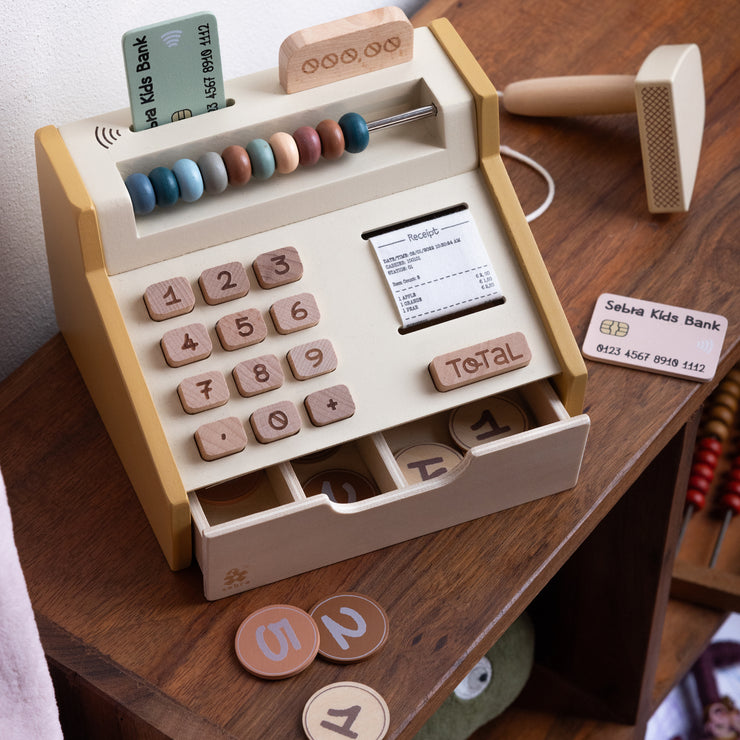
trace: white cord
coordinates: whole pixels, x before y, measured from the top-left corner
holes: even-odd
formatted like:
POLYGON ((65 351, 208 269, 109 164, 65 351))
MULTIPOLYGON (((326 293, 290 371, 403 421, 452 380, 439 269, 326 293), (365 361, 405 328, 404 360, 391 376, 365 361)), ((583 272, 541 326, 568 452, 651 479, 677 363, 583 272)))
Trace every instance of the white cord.
POLYGON ((548 193, 543 203, 536 209, 526 216, 527 223, 533 221, 548 209, 554 199, 555 189, 555 184, 553 179, 549 172, 541 165, 531 158, 502 144, 500 148, 501 153, 519 161, 530 167, 540 174, 546 181, 548 188, 548 193))

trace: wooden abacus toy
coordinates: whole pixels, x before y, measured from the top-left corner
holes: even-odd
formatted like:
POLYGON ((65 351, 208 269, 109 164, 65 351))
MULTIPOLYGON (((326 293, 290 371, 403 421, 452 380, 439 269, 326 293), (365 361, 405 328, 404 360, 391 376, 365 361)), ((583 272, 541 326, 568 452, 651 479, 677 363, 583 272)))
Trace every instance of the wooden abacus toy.
POLYGON ((688 558, 692 561, 678 560, 674 572, 673 593, 678 596, 723 608, 737 609, 740 605, 740 574, 716 570, 731 521, 740 511, 740 445, 737 437, 738 408, 740 404, 740 367, 735 367, 719 384, 707 401, 699 429, 687 487, 685 516, 677 544, 678 558, 688 558), (696 527, 692 543, 683 547, 690 527, 696 527), (697 519, 694 514, 704 512, 704 516, 697 519), (708 549, 711 542, 711 555, 708 549))
POLYGON ((58 322, 171 568, 188 566, 194 542, 207 598, 218 598, 573 487, 577 480, 590 420, 582 414, 586 369, 500 156, 497 92, 446 20, 417 30, 394 8, 295 33, 281 47, 279 68, 232 80, 225 88, 231 105, 149 130, 130 131, 130 111, 119 111, 37 132, 37 162, 48 255, 58 322), (109 128, 121 134, 103 147, 94 132, 109 128), (416 478, 396 458, 412 447, 411 462, 416 478))

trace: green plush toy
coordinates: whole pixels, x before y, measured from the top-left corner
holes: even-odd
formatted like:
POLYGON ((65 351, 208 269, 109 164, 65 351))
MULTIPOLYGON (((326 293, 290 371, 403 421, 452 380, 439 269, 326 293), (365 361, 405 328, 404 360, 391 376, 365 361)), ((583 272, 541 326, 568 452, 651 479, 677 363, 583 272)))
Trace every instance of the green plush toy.
POLYGON ((501 713, 515 700, 528 680, 532 668, 534 656, 534 628, 527 615, 523 614, 485 655, 417 734, 414 740, 465 740, 479 728, 501 713))

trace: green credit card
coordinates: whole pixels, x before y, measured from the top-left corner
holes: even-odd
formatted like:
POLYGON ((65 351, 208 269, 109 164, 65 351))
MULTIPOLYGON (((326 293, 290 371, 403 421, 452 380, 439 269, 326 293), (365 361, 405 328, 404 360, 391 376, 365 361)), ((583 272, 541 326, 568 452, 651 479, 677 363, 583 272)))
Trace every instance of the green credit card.
POLYGON ((215 110, 226 106, 216 18, 212 13, 197 13, 131 30, 123 35, 122 42, 134 131, 139 131, 215 110))

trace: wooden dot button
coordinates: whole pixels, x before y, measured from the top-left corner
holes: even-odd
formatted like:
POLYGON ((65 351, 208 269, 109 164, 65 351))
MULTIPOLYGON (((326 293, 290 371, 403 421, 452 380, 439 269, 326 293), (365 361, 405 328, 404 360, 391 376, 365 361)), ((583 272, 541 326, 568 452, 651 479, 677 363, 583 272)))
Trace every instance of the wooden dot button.
POLYGON ((342 738, 352 738, 356 740, 382 740, 387 734, 390 724, 390 714, 387 704, 380 694, 369 686, 354 682, 344 681, 325 686, 315 693, 305 704, 302 719, 304 732, 309 740, 338 740, 342 738))
POLYGON ((235 639, 235 648, 238 659, 247 670, 258 677, 269 679, 280 679, 296 675, 309 666, 316 657, 319 647, 319 633, 317 625, 307 612, 291 605, 270 605, 254 612, 243 621, 238 629, 235 639))
POLYGON ((301 425, 300 417, 294 404, 286 400, 259 409, 250 416, 250 424, 259 442, 267 444, 293 435, 299 432, 301 425))
POLYGON ((195 439, 202 458, 207 461, 212 461, 242 451, 247 443, 247 437, 242 423, 235 417, 230 417, 200 426, 195 433, 195 439))
POLYGON ((177 328, 169 331, 164 334, 161 341, 161 347, 167 364, 173 367, 178 367, 210 357, 212 349, 212 343, 206 328, 203 324, 192 324, 187 326, 177 328))
POLYGON ((255 259, 252 266, 260 286, 264 289, 269 289, 298 281, 303 275, 303 266, 297 250, 291 246, 286 247, 261 254, 255 259))
POLYGON ((216 324, 216 330, 223 348, 228 351, 240 349, 262 342, 267 337, 267 326, 258 309, 247 309, 242 311, 222 317, 216 324))
POLYGON ((209 305, 215 305, 242 297, 249 292, 250 284, 244 266, 237 261, 204 270, 199 279, 199 284, 205 300, 209 305))
POLYGON ((341 504, 352 503, 370 498, 379 493, 378 488, 367 478, 353 471, 340 469, 330 469, 321 472, 309 478, 302 486, 307 497, 325 493, 332 502, 341 504))
POLYGON ((294 377, 299 380, 304 380, 334 371, 337 366, 337 358, 332 343, 327 339, 320 339, 291 349, 288 353, 287 358, 294 377))
POLYGON ((221 406, 227 403, 229 396, 229 391, 222 373, 218 371, 211 371, 187 378, 180 383, 177 389, 180 400, 184 410, 188 413, 193 414, 221 406))
POLYGON ((499 396, 493 396, 455 409, 450 416, 449 428, 454 441, 465 449, 525 431, 529 426, 526 412, 521 406, 509 399, 499 396))
POLYGON ((250 397, 279 388, 283 384, 284 376, 278 358, 274 355, 265 355, 249 359, 236 365, 232 372, 239 393, 245 397, 250 397))
POLYGON ((312 423, 316 426, 323 426, 349 418, 355 413, 355 405, 350 392, 346 385, 340 384, 309 394, 305 400, 305 405, 312 423))
POLYGON ((149 315, 153 320, 161 321, 191 312, 195 304, 195 298, 190 284, 185 277, 176 277, 171 279, 159 282, 149 286, 144 293, 144 299, 149 315))
POLYGON ((396 454, 396 459, 408 483, 414 484, 432 479, 449 472, 463 459, 460 453, 448 446, 436 443, 426 443, 409 447, 396 454))
POLYGON ((309 293, 303 293, 280 300, 271 306, 270 313, 275 327, 280 334, 288 334, 315 326, 319 322, 320 314, 316 301, 313 295, 309 293))
POLYGON ((319 654, 326 659, 340 663, 351 663, 365 660, 380 650, 386 643, 389 633, 389 621, 385 610, 375 601, 369 597, 356 593, 343 593, 333 595, 317 603, 309 612, 318 626, 320 637, 319 654))

